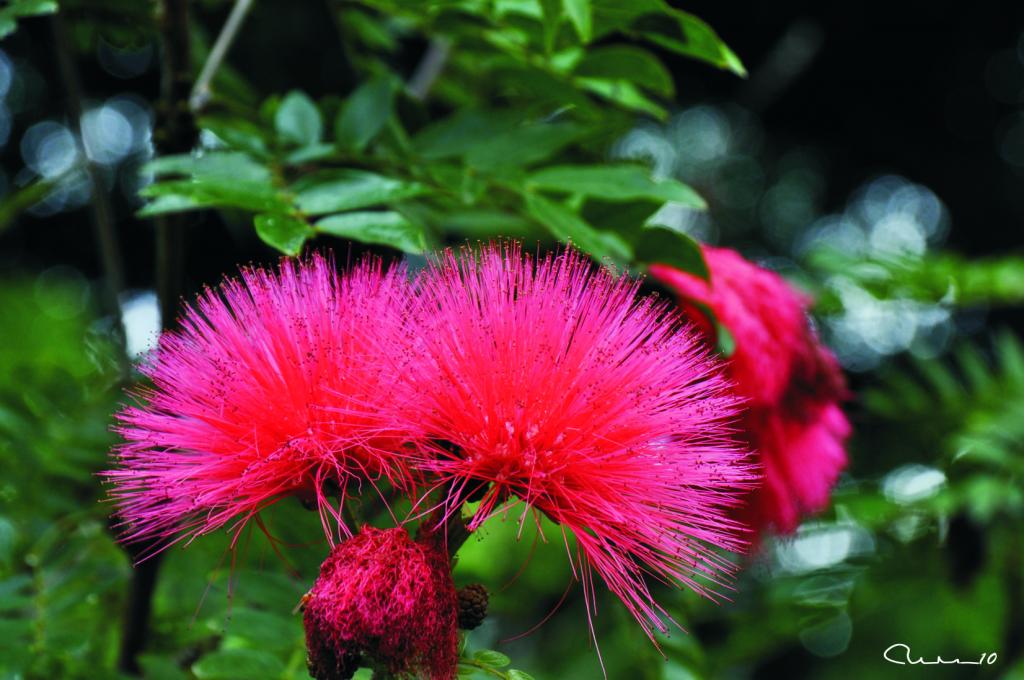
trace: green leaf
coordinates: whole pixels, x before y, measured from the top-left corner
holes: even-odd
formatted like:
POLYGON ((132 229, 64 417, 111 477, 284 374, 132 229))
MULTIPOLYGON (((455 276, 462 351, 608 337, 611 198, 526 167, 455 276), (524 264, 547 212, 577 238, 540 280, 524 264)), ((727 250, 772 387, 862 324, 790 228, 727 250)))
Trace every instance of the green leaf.
POLYGON ((479 650, 474 655, 474 659, 482 664, 496 668, 501 668, 510 664, 511 660, 507 655, 493 650, 479 650))
POLYGON ((526 166, 546 159, 578 139, 583 131, 580 126, 570 123, 542 123, 522 126, 498 135, 475 146, 468 153, 466 159, 470 165, 483 169, 495 169, 501 167, 509 167, 526 166))
POLYGON ((337 143, 340 147, 360 151, 382 130, 392 113, 397 86, 393 78, 389 75, 375 77, 357 88, 342 106, 335 123, 335 134, 337 143))
POLYGON ((644 166, 629 164, 604 164, 600 165, 568 165, 547 167, 531 175, 527 180, 528 186, 557 192, 576 193, 599 198, 604 201, 628 201, 638 199, 648 199, 660 202, 675 202, 695 209, 706 210, 707 204, 692 188, 672 178, 654 178, 644 166))
POLYGON ((296 195, 295 200, 300 210, 309 215, 317 215, 343 211, 395 202, 425 193, 428 189, 420 184, 391 178, 365 171, 350 169, 341 169, 321 173, 305 178, 292 187, 296 195))
POLYGON ((188 196, 173 194, 171 195, 158 196, 136 212, 137 216, 141 218, 154 217, 160 215, 203 209, 211 205, 202 203, 188 196))
POLYGON ((674 95, 674 82, 668 70, 654 54, 641 48, 623 45, 617 45, 590 49, 576 67, 574 74, 578 76, 608 80, 627 80, 663 96, 669 97, 674 95))
POLYGON ((306 240, 314 234, 313 230, 306 222, 294 216, 280 213, 268 213, 257 215, 254 219, 256 232, 263 241, 272 247, 287 255, 294 256, 300 252, 306 240))
POLYGON ((215 651, 204 656, 190 667, 192 671, 199 680, 250 680, 254 678, 269 678, 281 676, 285 669, 284 664, 275 656, 267 652, 253 649, 238 648, 215 651))
POLYGON ((563 0, 540 0, 540 4, 543 17, 543 37, 544 49, 546 53, 550 53, 553 49, 555 44, 555 39, 563 17, 563 0))
POLYGON ((515 669, 511 669, 506 673, 508 680, 534 680, 533 676, 523 671, 515 669))
POLYGON ((522 239, 531 238, 535 240, 540 234, 533 222, 517 213, 494 210, 473 209, 449 212, 436 217, 436 221, 444 232, 458 235, 464 238, 487 240, 497 235, 522 239))
POLYGON ((709 272, 699 243, 688 235, 675 230, 658 227, 648 227, 638 231, 637 236, 633 244, 636 262, 645 263, 663 263, 683 271, 705 279, 709 279, 709 272))
POLYGON ((743 77, 747 72, 739 59, 708 25, 696 16, 673 8, 664 0, 632 0, 625 2, 618 0, 591 0, 593 19, 593 32, 595 39, 616 31, 644 38, 662 47, 734 72, 743 77))
POLYGON ((506 132, 515 126, 520 116, 514 112, 464 109, 437 123, 425 127, 414 136, 413 145, 420 155, 429 160, 436 160, 463 155, 476 146, 485 144, 497 136, 506 132))
POLYGON ((677 30, 673 30, 670 23, 660 19, 651 19, 643 20, 634 25, 640 35, 655 44, 683 55, 707 62, 745 77, 747 73, 740 59, 717 35, 704 21, 691 14, 677 10, 671 11, 677 20, 677 30))
POLYGON ((322 142, 299 148, 288 154, 285 158, 285 162, 290 165, 300 165, 330 158, 334 155, 336 150, 334 145, 322 142))
MULTIPOLYGON (((301 629, 295 625, 295 620, 291 617, 243 607, 232 611, 226 632, 231 635, 241 637, 249 643, 270 649, 290 648, 295 644, 301 629)), ((220 620, 216 620, 217 627, 221 625, 220 620)))
POLYGON ((0 40, 16 30, 16 19, 21 18, 54 13, 58 11, 58 3, 53 0, 13 0, 0 10, 0 40))
POLYGON ((423 228, 415 224, 397 212, 389 211, 366 211, 331 215, 316 222, 316 231, 368 243, 385 245, 409 253, 418 254, 424 252, 427 246, 427 238, 423 228))
POLYGON ((21 187, 7 193, 0 200, 0 232, 4 231, 19 215, 45 198, 60 184, 61 176, 53 178, 38 178, 21 187))
POLYGON ((266 130, 250 121, 239 117, 207 115, 199 119, 198 123, 199 127, 212 133, 231 148, 244 151, 261 158, 266 158, 271 155, 268 151, 269 134, 266 130))
POLYGON ((557 238, 571 243, 599 260, 607 258, 624 262, 631 259, 631 248, 618 234, 598 230, 590 225, 577 214, 563 205, 548 200, 538 195, 530 193, 526 195, 527 210, 541 225, 557 238))
POLYGON ((668 113, 666 109, 649 98, 631 82, 623 79, 613 80, 578 77, 574 79, 575 84, 582 88, 617 104, 625 109, 642 113, 646 113, 659 120, 663 120, 667 118, 668 113))
POLYGON ((14 555, 14 548, 17 541, 17 531, 15 525, 6 517, 0 515, 0 565, 9 565, 14 555))
POLYGON ((590 0, 562 0, 563 7, 567 16, 568 16, 582 42, 586 43, 590 41, 592 36, 592 20, 590 0))
POLYGON ((193 676, 180 667, 177 660, 170 655, 164 656, 156 654, 140 654, 138 662, 142 672, 142 676, 148 680, 190 680, 193 676))
POLYGON ((259 182, 269 185, 272 179, 272 174, 270 169, 256 161, 246 153, 231 151, 211 151, 201 155, 181 154, 158 157, 145 164, 142 169, 143 172, 150 172, 158 176, 174 175, 231 178, 235 180, 259 182))
POLYGON ((321 141, 323 133, 323 121, 319 110, 314 102, 304 93, 300 91, 291 91, 280 104, 275 115, 275 128, 279 136, 286 141, 302 146, 310 146, 321 141))
POLYGON ((190 179, 159 182, 145 187, 140 191, 140 195, 153 198, 163 197, 167 200, 150 203, 138 212, 139 216, 150 216, 162 213, 213 207, 227 207, 255 211, 283 211, 288 209, 288 203, 279 195, 271 184, 264 182, 237 180, 223 176, 201 176, 190 179))

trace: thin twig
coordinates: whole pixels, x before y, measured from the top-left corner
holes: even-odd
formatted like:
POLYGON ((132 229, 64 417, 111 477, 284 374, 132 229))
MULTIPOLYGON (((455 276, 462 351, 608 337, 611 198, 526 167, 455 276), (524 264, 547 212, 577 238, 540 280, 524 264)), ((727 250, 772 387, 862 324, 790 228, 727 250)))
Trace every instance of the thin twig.
POLYGON ((237 36, 247 14, 251 8, 254 0, 236 0, 234 5, 211 50, 190 94, 189 105, 193 113, 197 113, 203 109, 209 101, 211 92, 211 84, 226 55, 237 36))
MULTIPOLYGON (((161 98, 154 138, 158 155, 188 153, 192 148, 198 135, 187 103, 192 81, 187 0, 160 0, 160 24, 163 52, 163 70, 161 78, 161 98)), ((180 215, 164 216, 156 220, 156 285, 164 328, 171 326, 175 318, 182 287, 184 218, 180 215)))
POLYGON ((90 184, 92 198, 90 202, 93 225, 104 282, 104 299, 107 310, 114 320, 114 333, 119 346, 118 358, 122 380, 130 373, 130 366, 125 349, 125 331, 123 326, 119 298, 125 287, 125 278, 122 257, 116 231, 114 212, 100 170, 91 157, 82 131, 83 101, 82 87, 77 68, 70 50, 71 41, 62 13, 58 12, 51 16, 51 25, 58 65, 66 94, 66 107, 76 142, 78 153, 90 184))
POLYGON ((451 41, 441 35, 431 39, 424 55, 407 83, 406 90, 411 98, 422 101, 426 99, 443 70, 447 62, 451 48, 451 41))

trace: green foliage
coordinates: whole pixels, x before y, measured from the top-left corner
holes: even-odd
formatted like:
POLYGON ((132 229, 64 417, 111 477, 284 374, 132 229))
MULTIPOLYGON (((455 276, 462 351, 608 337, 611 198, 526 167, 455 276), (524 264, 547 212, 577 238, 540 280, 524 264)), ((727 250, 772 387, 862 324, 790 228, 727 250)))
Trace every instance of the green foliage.
MULTIPOLYGON (((287 256, 345 239, 416 255, 453 242, 513 236, 548 247, 569 241, 601 261, 634 270, 658 261, 707 278, 699 245, 685 233, 659 225, 656 215, 666 204, 701 212, 709 205, 694 189, 643 164, 609 161, 610 145, 639 121, 666 118, 679 85, 662 59, 676 53, 743 76, 743 64, 706 23, 662 0, 362 0, 329 3, 353 78, 350 89, 326 94, 260 91, 240 64, 222 64, 197 123, 204 143, 192 153, 154 158, 143 167, 142 217, 208 209, 287 256), (424 45, 437 62, 410 69, 399 66, 424 45)), ((792 662, 822 678, 905 678, 905 668, 880 666, 879 652, 896 640, 911 640, 923 655, 999 650, 1018 613, 1024 462, 1024 348, 1008 330, 935 358, 897 357, 882 372, 854 378, 870 387, 850 407, 856 426, 851 462, 829 509, 788 538, 770 539, 740 565, 740 580, 720 605, 651 581, 652 593, 686 632, 659 638, 661 657, 610 593, 595 587, 597 612, 588 611, 566 554, 575 554, 575 541, 546 517, 495 516, 460 550, 454 578, 492 586, 489 619, 460 646, 460 678, 600 678, 601 668, 588 638, 592 631, 608 676, 647 680, 761 676, 792 662), (965 522, 981 534, 981 549, 958 550, 954 528, 965 522), (960 553, 979 557, 966 578, 950 576, 960 553)), ((109 466, 110 423, 125 382, 109 320, 97 318, 90 286, 60 269, 31 280, 12 278, 0 283, 0 466, 0 677, 113 678, 132 566, 114 536, 96 473, 109 466)), ((267 510, 232 546, 227 536, 211 536, 164 554, 148 646, 139 660, 146 678, 308 678, 299 605, 327 550, 318 518, 288 499, 267 510)), ((841 303, 820 281, 844 276, 881 300, 911 299, 950 308, 1019 305, 1024 299, 1024 262, 1018 254, 973 261, 950 252, 878 257, 821 248, 804 258, 827 313, 841 303)), ((94 54, 98 36, 115 46, 145 45, 158 33, 152 4, 128 0, 70 0, 61 4, 79 47, 94 54)), ((83 169, 74 166, 65 176, 21 183, 0 202, 0 230, 83 169)), ((56 11, 56 2, 13 0, 0 9, 0 38, 15 30, 21 18, 56 11)), ((211 34, 198 18, 229 3, 211 0, 194 15, 193 71, 206 61, 211 34)), ((393 519, 373 501, 359 508, 362 518, 383 526, 393 519)), ((728 357, 736 342, 720 326, 718 352, 728 357)))
POLYGON ((52 273, 33 281, 5 280, 0 287, 0 325, 4 330, 4 351, 0 353, 0 465, 5 471, 0 487, 0 669, 4 674, 32 669, 34 676, 81 677, 89 667, 109 667, 118 634, 100 613, 116 610, 127 574, 127 561, 106 532, 106 509, 96 503, 100 492, 92 476, 106 465, 106 450, 113 440, 107 426, 116 395, 117 367, 115 349, 110 337, 93 327, 90 294, 80 280, 52 273))
POLYGON ((477 650, 471 654, 468 652, 465 639, 463 639, 459 657, 458 678, 499 678, 505 680, 533 680, 533 676, 524 671, 512 668, 507 668, 512 662, 508 656, 498 651, 486 649, 477 650))
POLYGON ((392 76, 377 76, 360 86, 344 103, 338 115, 335 125, 335 134, 339 145, 360 153, 380 133, 391 117, 399 85, 392 76))
POLYGON ((305 242, 314 232, 307 222, 300 218, 292 215, 280 213, 264 213, 256 216, 254 221, 257 233, 265 243, 288 255, 297 255, 301 250, 305 242))
POLYGON ((59 4, 54 0, 9 0, 6 6, 0 8, 0 40, 13 32, 17 29, 17 20, 23 18, 56 13, 59 4))
POLYGON ((939 252, 918 256, 898 256, 863 258, 829 248, 822 248, 813 253, 809 259, 809 264, 820 271, 839 274, 850 278, 881 299, 902 298, 961 306, 994 305, 1020 305, 1024 300, 1024 256, 1011 255, 971 260, 952 252, 939 252))
POLYGON ((294 91, 289 93, 279 105, 276 112, 274 122, 275 130, 280 139, 287 144, 292 144, 302 147, 310 147, 320 142, 323 134, 323 122, 320 112, 315 104, 308 96, 301 92, 294 91))
POLYGON ((703 264, 688 237, 646 226, 645 219, 669 202, 702 211, 707 206, 697 193, 677 180, 653 176, 648 166, 603 163, 607 142, 630 125, 636 113, 661 117, 666 111, 658 101, 674 94, 674 80, 653 51, 618 39, 640 40, 742 73, 732 53, 699 19, 659 2, 646 2, 630 9, 582 0, 541 3, 440 3, 362 2, 365 11, 349 7, 341 12, 364 43, 362 82, 340 102, 316 102, 298 90, 243 111, 246 105, 215 96, 199 124, 218 141, 193 157, 158 158, 146 168, 158 180, 141 191, 150 201, 139 212, 143 216, 209 208, 252 214, 258 237, 284 254, 297 255, 309 239, 322 235, 351 239, 412 253, 465 237, 468 215, 488 215, 487 223, 473 232, 479 236, 522 233, 523 227, 543 240, 571 242, 601 260, 638 267, 657 259, 703 275, 703 264), (441 64, 429 95, 407 92, 386 60, 401 42, 417 34, 444 41, 447 59, 441 64), (614 224, 593 224, 587 214, 608 201, 644 207, 621 213, 614 224), (427 107, 425 95, 438 103, 427 107))
POLYGON ((909 427, 929 423, 920 435, 924 445, 936 447, 943 455, 943 466, 950 478, 949 488, 935 501, 936 509, 950 515, 962 509, 983 524, 992 522, 996 514, 1005 514, 1015 519, 1024 518, 1024 493, 1020 487, 1024 475, 1024 348, 1014 335, 1004 331, 993 344, 991 366, 980 350, 972 345, 964 345, 956 351, 952 362, 915 360, 912 372, 895 371, 883 378, 881 384, 865 394, 865 403, 880 415, 909 427))

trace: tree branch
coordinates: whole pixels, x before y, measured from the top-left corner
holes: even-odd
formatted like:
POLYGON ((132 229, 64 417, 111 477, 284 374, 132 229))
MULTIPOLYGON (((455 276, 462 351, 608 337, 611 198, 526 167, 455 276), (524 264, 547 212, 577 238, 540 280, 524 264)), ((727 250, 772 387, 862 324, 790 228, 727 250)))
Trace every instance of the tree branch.
MULTIPOLYGON (((160 0, 160 25, 163 50, 163 63, 160 101, 154 139, 158 155, 187 153, 192 150, 197 134, 188 105, 188 100, 191 84, 190 47, 187 0, 160 0)), ((182 215, 158 217, 156 228, 156 284, 164 327, 172 326, 181 292, 181 275, 183 263, 182 215)))
POLYGON ((407 92, 411 98, 422 101, 426 99, 433 86, 445 67, 451 50, 451 42, 446 38, 441 36, 432 38, 425 53, 408 82, 406 88, 407 92))
POLYGON ((226 55, 237 36, 247 14, 251 8, 254 0, 236 0, 234 5, 212 48, 191 92, 189 103, 192 113, 197 113, 203 109, 209 101, 211 92, 211 84, 226 55))

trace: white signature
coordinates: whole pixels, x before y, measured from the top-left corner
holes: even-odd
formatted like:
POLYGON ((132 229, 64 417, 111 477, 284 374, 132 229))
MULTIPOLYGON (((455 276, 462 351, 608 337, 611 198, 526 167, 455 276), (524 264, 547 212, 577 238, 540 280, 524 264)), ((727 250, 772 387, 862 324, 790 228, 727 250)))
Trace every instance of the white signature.
POLYGON ((883 658, 888 662, 899 665, 934 665, 938 664, 947 665, 993 665, 999 656, 994 652, 990 653, 982 653, 977 661, 956 659, 946 660, 939 656, 935 660, 927 661, 922 657, 912 659, 910 655, 911 651, 909 646, 903 643, 897 643, 888 647, 883 653, 883 658), (902 655, 898 653, 890 655, 890 653, 899 649, 903 650, 902 655))

